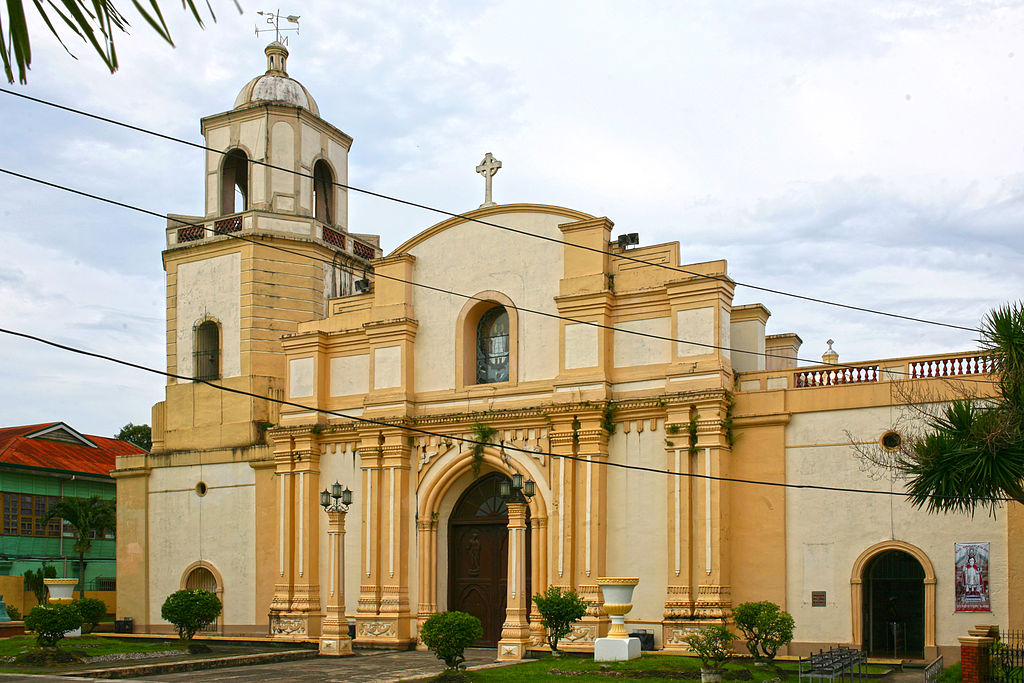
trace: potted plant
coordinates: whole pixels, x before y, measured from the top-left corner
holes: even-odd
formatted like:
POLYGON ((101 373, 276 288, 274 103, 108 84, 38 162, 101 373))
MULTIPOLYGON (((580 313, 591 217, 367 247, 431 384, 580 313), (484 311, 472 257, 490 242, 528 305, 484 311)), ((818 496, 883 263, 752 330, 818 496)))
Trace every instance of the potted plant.
POLYGON ((738 637, 722 624, 715 624, 706 627, 695 633, 690 634, 684 640, 698 656, 702 662, 701 677, 702 683, 719 683, 722 679, 723 665, 731 656, 731 648, 733 641, 738 637))

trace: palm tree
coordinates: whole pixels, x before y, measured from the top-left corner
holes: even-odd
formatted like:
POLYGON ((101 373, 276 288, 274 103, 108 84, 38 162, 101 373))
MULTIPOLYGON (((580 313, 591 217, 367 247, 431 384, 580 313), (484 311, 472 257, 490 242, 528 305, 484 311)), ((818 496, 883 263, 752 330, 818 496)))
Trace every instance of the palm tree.
POLYGON ((75 498, 61 498, 49 508, 43 520, 44 524, 55 518, 62 519, 74 528, 74 550, 79 555, 79 580, 80 598, 85 598, 85 556, 91 549, 94 537, 100 537, 108 530, 113 530, 116 526, 115 507, 98 496, 94 495, 87 499, 75 498))
POLYGON ((994 510, 1003 500, 1010 499, 1024 503, 1024 304, 1017 302, 999 307, 989 312, 982 323, 980 345, 994 360, 994 373, 998 373, 996 395, 990 399, 968 398, 953 401, 944 407, 938 416, 929 421, 929 431, 898 461, 897 466, 909 479, 907 488, 912 505, 927 508, 929 512, 974 512, 979 504, 994 510))

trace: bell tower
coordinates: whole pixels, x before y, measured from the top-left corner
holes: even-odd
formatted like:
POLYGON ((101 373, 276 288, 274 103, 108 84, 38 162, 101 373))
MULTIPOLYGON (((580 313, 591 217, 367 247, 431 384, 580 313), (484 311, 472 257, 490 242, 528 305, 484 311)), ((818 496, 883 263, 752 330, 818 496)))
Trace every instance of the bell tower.
POLYGON ((263 432, 278 421, 279 405, 267 400, 284 397, 287 370, 279 339, 296 329, 297 324, 325 316, 329 298, 351 294, 353 281, 368 268, 368 261, 380 255, 379 237, 351 234, 348 229, 348 154, 353 139, 321 118, 318 106, 304 86, 287 75, 288 49, 277 40, 266 47, 267 71, 243 86, 231 110, 201 119, 201 128, 208 150, 205 154, 205 210, 202 216, 169 215, 163 259, 167 290, 167 369, 180 377, 167 380, 166 399, 153 408, 153 453, 249 448, 266 449, 263 432), (246 392, 257 397, 218 390, 206 382, 246 392))

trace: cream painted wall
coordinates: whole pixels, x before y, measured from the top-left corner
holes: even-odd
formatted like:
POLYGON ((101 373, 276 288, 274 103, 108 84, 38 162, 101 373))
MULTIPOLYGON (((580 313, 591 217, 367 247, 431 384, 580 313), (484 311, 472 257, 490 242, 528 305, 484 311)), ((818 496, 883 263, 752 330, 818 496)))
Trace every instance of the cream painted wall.
POLYGON ((397 387, 401 385, 401 346, 391 346, 374 349, 374 389, 397 387))
MULTIPOLYGON (((295 133, 291 124, 283 121, 277 121, 271 129, 271 156, 273 164, 282 168, 294 170, 295 162, 294 154, 295 142, 295 133)), ((270 191, 275 194, 277 193, 294 194, 294 175, 283 170, 271 170, 272 185, 270 191)))
POLYGON ((341 396, 365 393, 369 391, 369 354, 337 357, 330 359, 330 388, 330 396, 341 396))
POLYGON ((719 344, 722 348, 720 351, 723 357, 731 360, 731 353, 730 349, 732 345, 731 338, 731 333, 730 316, 728 308, 722 306, 719 311, 719 335, 720 339, 719 344))
POLYGON ((676 342, 676 355, 684 357, 713 353, 714 349, 702 345, 711 345, 715 344, 714 333, 714 308, 710 307, 691 309, 677 311, 676 320, 677 334, 675 338, 697 343, 676 342))
POLYGON ((308 397, 313 395, 314 381, 314 358, 310 357, 304 358, 295 358, 289 360, 289 398, 308 397))
MULTIPOLYGON (((536 239, 473 223, 461 223, 414 246, 410 251, 416 258, 413 279, 428 285, 470 294, 491 290, 502 292, 518 306, 558 314, 552 294, 558 291, 563 268, 561 247, 554 243, 538 250, 536 239)), ((412 292, 418 327, 416 341, 415 380, 417 392, 450 389, 455 385, 455 346, 457 317, 465 304, 464 299, 417 287, 412 292)), ((554 378, 558 371, 559 320, 532 314, 519 315, 519 361, 518 376, 520 382, 554 378)), ((572 220, 563 216, 521 212, 488 216, 488 221, 562 240, 557 226, 572 220)))
POLYGON ((166 596, 180 588, 184 570, 192 563, 200 559, 211 563, 224 576, 224 623, 229 624, 255 624, 257 619, 255 601, 255 479, 253 470, 246 462, 212 465, 156 468, 151 472, 149 486, 149 553, 150 623, 165 623, 160 616, 160 608, 166 596), (201 481, 207 484, 206 496, 198 496, 194 488, 201 481), (230 533, 225 533, 224 520, 231 520, 230 533))
POLYGON ((614 366, 623 367, 670 362, 671 347, 669 341, 640 336, 634 333, 657 335, 667 338, 671 337, 670 318, 663 317, 629 321, 616 324, 613 337, 614 349, 614 366))
MULTIPOLYGON (((354 618, 358 606, 362 537, 362 519, 364 500, 359 454, 350 447, 345 449, 339 444, 331 444, 325 447, 320 460, 321 476, 320 489, 328 487, 336 481, 353 491, 353 501, 346 516, 346 531, 344 547, 344 595, 346 603, 346 614, 354 618)), ((327 541, 328 521, 327 514, 323 513, 320 519, 320 536, 319 575, 321 579, 321 603, 324 608, 328 597, 328 546, 327 541)))
POLYGON ((180 264, 177 269, 176 302, 176 328, 177 372, 190 377, 193 373, 194 326, 207 317, 215 318, 221 324, 221 371, 223 378, 240 376, 240 254, 236 253, 180 264))
MULTIPOLYGON (((348 185, 348 153, 346 149, 333 140, 329 140, 327 154, 336 174, 335 182, 345 185, 348 185)), ((347 190, 341 187, 335 186, 335 199, 336 215, 335 220, 336 224, 346 229, 348 225, 348 201, 347 190)))
MULTIPOLYGON (((607 574, 611 576, 636 576, 641 579, 633 594, 633 607, 626 619, 660 621, 663 617, 668 577, 667 537, 664 521, 668 515, 667 484, 664 474, 609 468, 607 476, 608 495, 607 574)), ((635 428, 625 434, 621 424, 609 440, 609 461, 664 470, 666 462, 663 425, 659 422, 656 432, 648 429, 638 433, 635 428)), ((660 629, 655 629, 656 635, 660 639, 660 629)))
POLYGON ((737 349, 752 351, 759 355, 737 352, 731 354, 733 367, 737 372, 760 371, 765 370, 765 352, 764 325, 758 320, 747 320, 739 322, 731 322, 730 329, 732 343, 727 345, 737 349))
POLYGON ((566 369, 572 369, 594 367, 598 365, 598 328, 592 325, 578 324, 566 324, 564 332, 564 361, 566 369))
MULTIPOLYGON (((265 150, 267 121, 265 117, 260 117, 259 119, 242 122, 239 128, 239 142, 250 155, 250 159, 265 159, 265 150)), ((263 203, 267 200, 265 167, 250 166, 249 173, 249 194, 250 206, 263 203)))
MULTIPOLYGON (((958 638, 976 623, 1007 623, 1007 560, 1005 512, 995 519, 985 515, 933 515, 914 509, 901 498, 879 495, 792 490, 787 491, 787 604, 796 621, 796 641, 848 642, 852 639, 851 570, 860 553, 879 542, 895 538, 918 547, 930 558, 936 574, 936 643, 955 647, 958 638), (993 613, 954 613, 953 542, 989 542, 991 546, 990 579, 993 613), (810 607, 811 590, 828 590, 826 608, 810 607)), ((850 440, 874 442, 901 416, 899 407, 836 411, 794 415, 787 429, 786 471, 789 482, 886 491, 891 490, 888 479, 872 479, 850 444, 850 440)), ((859 613, 859 606, 852 606, 854 613, 859 613)))

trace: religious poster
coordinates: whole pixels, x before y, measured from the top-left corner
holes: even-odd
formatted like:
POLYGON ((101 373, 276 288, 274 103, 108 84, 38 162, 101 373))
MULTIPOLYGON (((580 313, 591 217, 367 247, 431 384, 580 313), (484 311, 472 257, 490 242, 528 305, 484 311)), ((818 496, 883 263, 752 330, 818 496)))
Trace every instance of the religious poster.
POLYGON ((955 612, 991 612, 989 588, 989 543, 955 543, 955 612))

